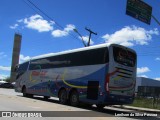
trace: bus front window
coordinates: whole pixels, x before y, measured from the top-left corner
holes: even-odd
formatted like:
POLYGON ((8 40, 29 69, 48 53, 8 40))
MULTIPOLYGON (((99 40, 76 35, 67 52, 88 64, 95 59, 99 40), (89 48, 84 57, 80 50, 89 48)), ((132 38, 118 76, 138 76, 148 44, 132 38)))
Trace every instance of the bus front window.
POLYGON ((136 63, 136 54, 130 51, 123 48, 117 47, 113 47, 113 51, 114 59, 117 63, 125 65, 125 66, 134 67, 136 63))

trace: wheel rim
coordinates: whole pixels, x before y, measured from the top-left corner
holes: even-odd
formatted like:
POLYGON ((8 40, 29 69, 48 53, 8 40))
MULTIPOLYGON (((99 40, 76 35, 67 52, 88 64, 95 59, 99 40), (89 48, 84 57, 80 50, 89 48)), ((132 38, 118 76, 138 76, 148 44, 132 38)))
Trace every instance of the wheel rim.
POLYGON ((65 91, 62 91, 60 95, 60 103, 64 104, 66 101, 66 95, 65 91))
POLYGON ((71 94, 70 99, 70 104, 73 106, 78 106, 79 102, 79 100, 78 93, 75 91, 71 94))
POLYGON ((77 103, 78 100, 77 95, 74 94, 74 96, 73 94, 71 99, 73 103, 77 103))

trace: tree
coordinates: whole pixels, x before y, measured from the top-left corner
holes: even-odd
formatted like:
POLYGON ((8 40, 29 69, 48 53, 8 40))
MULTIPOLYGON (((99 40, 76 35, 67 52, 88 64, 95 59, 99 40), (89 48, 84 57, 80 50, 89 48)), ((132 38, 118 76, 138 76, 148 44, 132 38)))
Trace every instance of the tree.
POLYGON ((4 79, 4 81, 9 82, 10 82, 10 77, 6 77, 8 78, 4 79))

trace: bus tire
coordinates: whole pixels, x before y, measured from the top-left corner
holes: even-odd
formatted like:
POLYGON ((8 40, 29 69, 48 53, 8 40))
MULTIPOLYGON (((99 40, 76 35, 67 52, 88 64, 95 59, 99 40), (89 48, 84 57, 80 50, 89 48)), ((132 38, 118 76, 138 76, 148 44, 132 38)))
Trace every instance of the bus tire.
POLYGON ((79 104, 79 95, 77 91, 75 90, 71 92, 69 100, 70 100, 71 107, 72 106, 78 106, 79 104))
POLYGON ((86 103, 81 103, 80 105, 85 108, 92 108, 92 104, 86 103))
POLYGON ((28 94, 26 92, 26 87, 24 85, 22 89, 23 97, 28 97, 28 94))
POLYGON ((96 104, 97 109, 101 110, 102 109, 106 106, 102 104, 96 104))
POLYGON ((33 94, 27 94, 27 97, 32 98, 33 98, 33 94))
POLYGON ((44 100, 48 100, 50 97, 51 96, 44 96, 44 100))
POLYGON ((60 90, 59 95, 59 100, 60 104, 66 104, 67 102, 67 93, 65 89, 61 89, 63 90, 60 90))

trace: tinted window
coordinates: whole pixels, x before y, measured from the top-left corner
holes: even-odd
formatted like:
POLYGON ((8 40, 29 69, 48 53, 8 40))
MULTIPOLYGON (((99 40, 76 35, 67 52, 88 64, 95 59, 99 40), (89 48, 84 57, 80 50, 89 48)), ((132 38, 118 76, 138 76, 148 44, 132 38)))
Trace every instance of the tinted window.
POLYGON ((113 51, 114 59, 115 61, 126 66, 130 66, 131 67, 135 66, 136 60, 136 54, 132 52, 122 48, 117 47, 113 47, 113 51))
POLYGON ((29 62, 25 62, 27 63, 20 64, 18 70, 19 71, 23 72, 27 70, 29 62))
POLYGON ((61 55, 49 57, 39 59, 31 61, 30 66, 30 70, 39 69, 39 68, 43 69, 54 68, 62 67, 77 66, 88 65, 103 64, 108 62, 109 61, 108 54, 108 49, 106 48, 98 48, 100 49, 96 49, 83 51, 72 53, 61 55))

